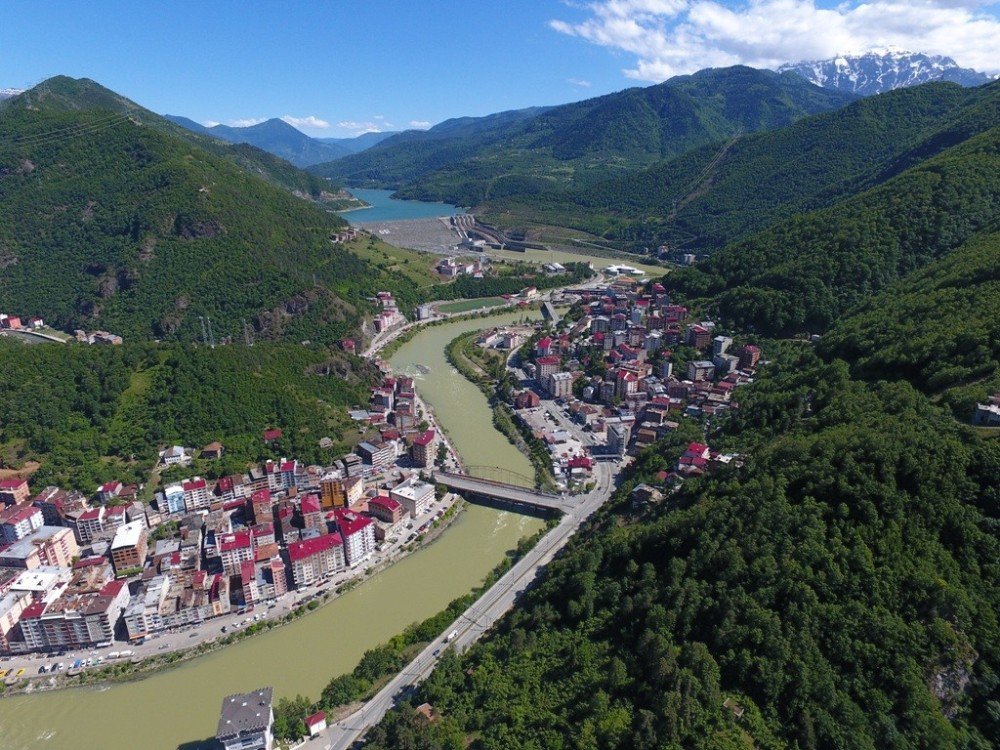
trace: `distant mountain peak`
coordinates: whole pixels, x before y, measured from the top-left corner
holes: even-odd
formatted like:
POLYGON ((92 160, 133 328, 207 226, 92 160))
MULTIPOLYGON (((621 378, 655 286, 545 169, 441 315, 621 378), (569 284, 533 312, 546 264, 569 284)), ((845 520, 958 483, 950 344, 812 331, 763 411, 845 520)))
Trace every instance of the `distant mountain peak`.
POLYGON ((10 98, 24 92, 22 89, 10 88, 0 88, 0 100, 10 98))
POLYGON ((950 56, 930 55, 890 47, 870 50, 860 54, 843 54, 830 59, 790 63, 779 67, 779 72, 793 72, 818 86, 867 96, 899 88, 917 85, 933 81, 949 81, 965 86, 978 86, 991 81, 990 77, 975 70, 960 67, 950 56))

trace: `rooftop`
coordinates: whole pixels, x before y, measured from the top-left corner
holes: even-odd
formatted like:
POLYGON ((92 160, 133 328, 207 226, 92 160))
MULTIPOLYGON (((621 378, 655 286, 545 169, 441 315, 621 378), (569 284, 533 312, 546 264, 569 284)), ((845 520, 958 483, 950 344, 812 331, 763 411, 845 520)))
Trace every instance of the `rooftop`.
POLYGON ((288 545, 288 553, 289 559, 293 562, 307 558, 324 551, 342 545, 342 537, 338 534, 326 534, 314 538, 299 542, 293 543, 288 545))
POLYGON ((220 740, 237 737, 244 732, 257 732, 265 730, 270 726, 272 718, 271 706, 272 702, 272 687, 266 687, 246 694, 237 694, 226 697, 223 701, 216 737, 220 740))
POLYGON ((145 530, 145 524, 141 521, 134 521, 120 526, 115 534, 111 549, 113 550, 137 545, 141 537, 145 530))

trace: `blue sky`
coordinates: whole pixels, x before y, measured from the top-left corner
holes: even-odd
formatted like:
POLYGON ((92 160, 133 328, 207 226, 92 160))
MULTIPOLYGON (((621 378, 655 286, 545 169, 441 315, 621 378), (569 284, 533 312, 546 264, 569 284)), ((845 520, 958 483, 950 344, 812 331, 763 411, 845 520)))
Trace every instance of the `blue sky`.
POLYGON ((572 101, 708 66, 741 62, 762 67, 886 45, 953 55, 962 64, 999 73, 997 3, 972 0, 880 0, 832 3, 809 0, 598 0, 589 3, 548 0, 457 1, 451 0, 387 0, 312 2, 146 2, 58 2, 5 1, 0 7, 0 87, 26 88, 54 74, 90 77, 157 112, 185 115, 202 122, 242 123, 282 115, 312 135, 344 136, 371 129, 418 127, 454 116, 480 115, 505 109, 572 101))

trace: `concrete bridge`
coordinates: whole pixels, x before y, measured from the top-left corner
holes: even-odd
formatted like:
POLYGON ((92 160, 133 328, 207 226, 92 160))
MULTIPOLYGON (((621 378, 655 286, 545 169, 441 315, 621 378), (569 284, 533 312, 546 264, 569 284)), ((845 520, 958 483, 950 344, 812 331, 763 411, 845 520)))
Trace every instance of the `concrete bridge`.
POLYGON ((526 506, 531 509, 567 513, 571 512, 576 506, 570 499, 562 495, 544 492, 499 481, 440 471, 435 471, 434 481, 444 485, 453 491, 469 493, 516 506, 526 506))

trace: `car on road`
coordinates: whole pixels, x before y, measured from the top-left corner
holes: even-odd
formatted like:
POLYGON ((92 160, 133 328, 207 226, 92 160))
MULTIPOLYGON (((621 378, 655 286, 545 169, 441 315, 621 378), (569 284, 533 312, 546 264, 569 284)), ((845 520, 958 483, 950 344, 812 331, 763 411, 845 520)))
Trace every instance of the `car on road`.
POLYGON ((15 676, 19 678, 23 676, 26 672, 26 668, 22 668, 18 669, 16 674, 15 676))
POLYGON ((440 654, 441 650, 440 647, 433 652, 433 656, 437 656, 440 654))
POLYGON ((6 670, 0 670, 0 679, 5 678, 8 673, 8 671, 6 670))

